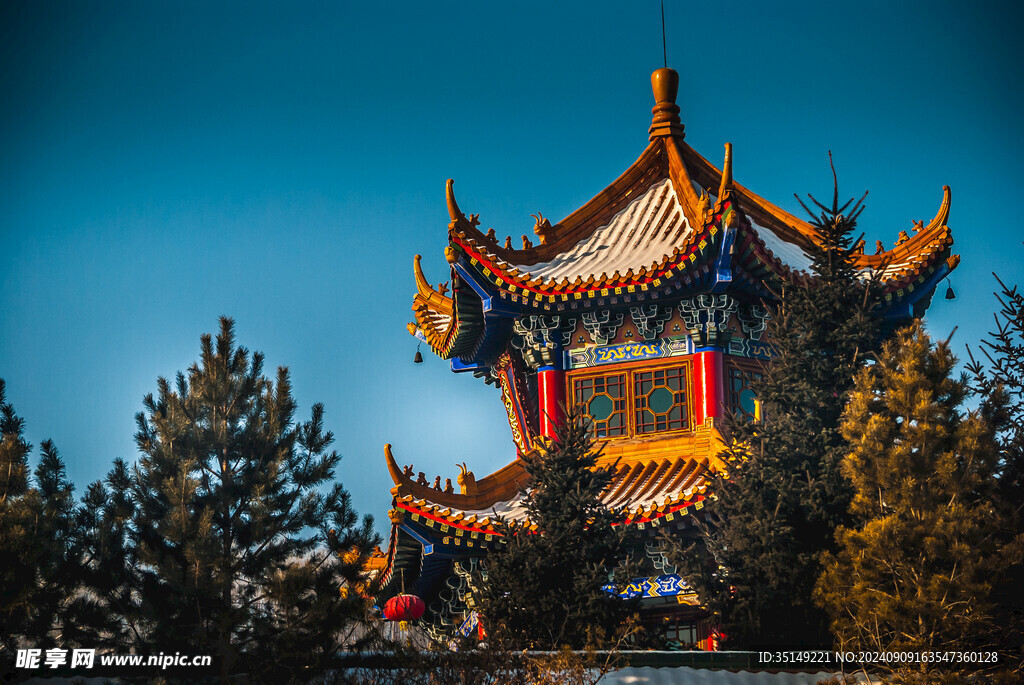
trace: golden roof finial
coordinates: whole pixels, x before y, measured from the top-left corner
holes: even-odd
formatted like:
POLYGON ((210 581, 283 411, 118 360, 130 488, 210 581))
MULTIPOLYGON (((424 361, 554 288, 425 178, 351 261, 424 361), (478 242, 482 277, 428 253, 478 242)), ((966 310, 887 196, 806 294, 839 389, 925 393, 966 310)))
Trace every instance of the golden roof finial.
POLYGON ((653 117, 651 126, 649 130, 650 140, 660 137, 676 135, 680 138, 684 138, 684 127, 679 116, 680 109, 676 103, 676 98, 678 90, 679 76, 675 70, 668 68, 661 68, 653 72, 651 76, 652 88, 656 104, 652 111, 653 117))
POLYGON ((467 218, 465 214, 460 209, 456 201, 453 188, 453 179, 447 179, 446 186, 446 201, 448 210, 450 217, 449 229, 454 229, 459 223, 466 222, 473 227, 478 226, 480 222, 477 214, 472 214, 467 218))
MULTIPOLYGON (((421 255, 414 255, 414 275, 417 287, 418 296, 421 303, 425 303, 429 308, 450 316, 453 310, 453 300, 446 296, 444 292, 434 289, 427 280, 421 268, 421 255)), ((415 329, 411 327, 409 332, 415 336, 415 329)), ((446 255, 451 248, 449 245, 446 249, 446 255)))
POLYGON ((465 216, 460 209, 455 199, 453 188, 453 179, 447 179, 446 186, 446 196, 447 206, 451 221, 450 226, 452 227, 461 220, 465 220, 465 216))
POLYGON ((728 191, 732 189, 733 176, 732 171, 732 143, 725 143, 725 153, 722 170, 722 174, 717 199, 721 201, 728 191))
POLYGON ((414 257, 414 275, 418 291, 423 297, 428 298, 434 291, 425 277, 421 265, 421 255, 417 254, 414 257))

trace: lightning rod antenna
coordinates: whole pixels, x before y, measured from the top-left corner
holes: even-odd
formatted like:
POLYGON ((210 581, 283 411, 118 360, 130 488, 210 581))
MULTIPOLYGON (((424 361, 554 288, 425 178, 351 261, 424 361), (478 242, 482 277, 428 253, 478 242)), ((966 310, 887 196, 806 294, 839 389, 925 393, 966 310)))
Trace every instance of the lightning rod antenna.
POLYGON ((661 0, 661 16, 663 39, 663 51, 664 67, 667 68, 667 47, 666 36, 665 23, 664 4, 664 0, 661 0))

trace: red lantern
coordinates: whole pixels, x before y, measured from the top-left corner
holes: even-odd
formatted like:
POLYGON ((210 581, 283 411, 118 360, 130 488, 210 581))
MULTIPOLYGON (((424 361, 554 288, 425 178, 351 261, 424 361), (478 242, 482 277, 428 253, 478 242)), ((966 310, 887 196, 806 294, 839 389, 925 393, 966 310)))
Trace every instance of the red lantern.
POLYGON ((386 602, 383 610, 383 614, 386 619, 392 621, 406 621, 419 619, 423 614, 425 610, 425 604, 422 599, 414 595, 406 594, 400 594, 390 599, 386 602))

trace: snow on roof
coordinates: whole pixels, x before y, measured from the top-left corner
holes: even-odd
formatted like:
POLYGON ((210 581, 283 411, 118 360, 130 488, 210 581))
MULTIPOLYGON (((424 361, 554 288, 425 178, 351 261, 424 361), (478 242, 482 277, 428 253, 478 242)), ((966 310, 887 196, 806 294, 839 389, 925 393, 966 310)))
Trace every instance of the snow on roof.
POLYGON ((784 264, 794 270, 810 272, 812 261, 811 257, 796 245, 783 239, 770 229, 750 221, 753 227, 768 249, 784 264))
POLYGON ((646 267, 672 253, 674 248, 693 230, 686 220, 670 179, 666 178, 650 187, 645 193, 630 203, 606 224, 572 247, 549 261, 531 265, 513 265, 534 278, 559 280, 566 278, 597 276, 646 267))

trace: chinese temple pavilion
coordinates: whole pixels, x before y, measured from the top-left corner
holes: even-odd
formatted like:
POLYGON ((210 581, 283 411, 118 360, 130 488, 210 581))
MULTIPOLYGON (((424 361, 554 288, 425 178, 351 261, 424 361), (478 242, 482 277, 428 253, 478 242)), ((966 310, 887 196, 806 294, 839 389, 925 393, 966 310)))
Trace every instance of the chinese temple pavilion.
MULTIPOLYGON (((502 543, 493 518, 524 522, 523 492, 530 484, 521 459, 554 433, 565 408, 582 405, 604 450, 598 466, 614 467, 614 478, 602 498, 631 528, 634 548, 651 572, 628 587, 626 595, 643 597, 644 616, 663 625, 669 638, 705 649, 713 647, 696 599, 658 547, 660 531, 686 536, 693 518, 714 499, 704 479, 723 468, 716 422, 728 412, 756 413, 758 407, 746 383, 768 357, 765 304, 783 283, 809 281, 812 252, 821 239, 814 228, 734 181, 729 143, 719 169, 686 143, 676 99, 678 73, 665 67, 651 76, 655 102, 648 144, 634 164, 595 197, 557 224, 538 214, 531 236, 499 239, 493 229, 481 232, 476 214, 466 215, 456 201, 451 180, 447 181, 449 286, 431 286, 414 257, 415 291, 410 331, 459 372, 469 372, 498 388, 517 456, 506 467, 479 478, 463 463, 455 485, 399 465, 387 444, 385 459, 394 482, 390 540, 381 598, 409 590, 427 601, 426 628, 439 638, 474 628, 470 579, 476 562, 502 543)), ((884 287, 885 316, 894 322, 923 314, 939 282, 958 264, 949 227, 950 189, 946 186, 940 208, 930 223, 917 222, 887 250, 878 241, 876 254, 858 254, 857 265, 866 274, 879 274, 884 287)))

